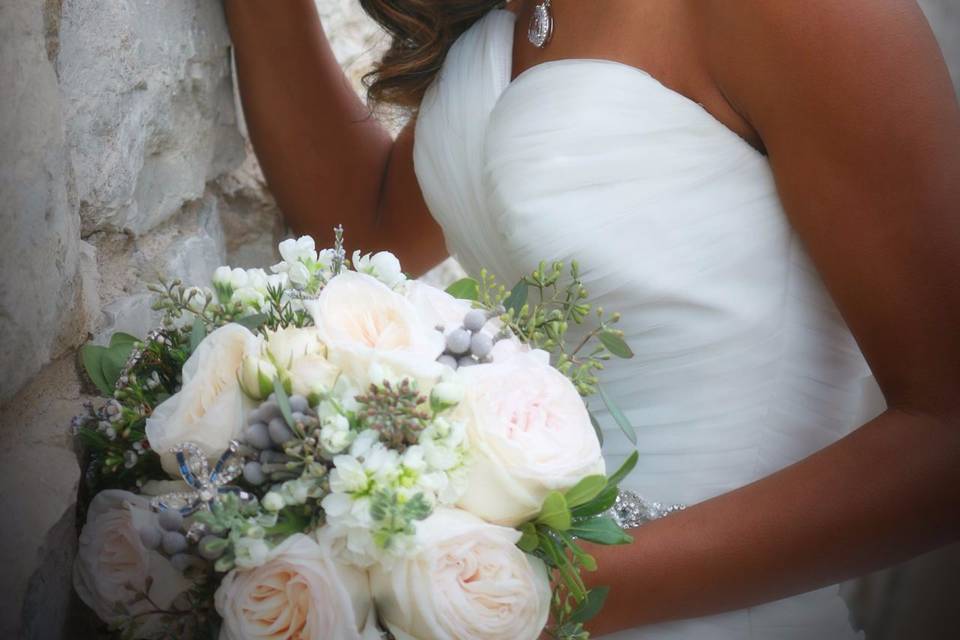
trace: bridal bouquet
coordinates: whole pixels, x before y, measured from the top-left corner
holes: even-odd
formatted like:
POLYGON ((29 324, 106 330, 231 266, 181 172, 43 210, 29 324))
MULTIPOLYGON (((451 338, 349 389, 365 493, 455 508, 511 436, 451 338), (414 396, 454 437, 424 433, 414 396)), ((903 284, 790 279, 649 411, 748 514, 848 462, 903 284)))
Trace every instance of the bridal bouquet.
MULTIPOLYGON (((580 573, 596 569, 596 560, 580 547, 579 540, 610 545, 631 541, 608 513, 636 456, 607 478, 596 427, 583 398, 598 391, 596 374, 606 358, 632 356, 612 318, 590 306, 576 266, 544 265, 509 291, 487 275, 457 282, 445 291, 406 278, 391 253, 346 256, 339 229, 334 248, 317 252, 309 236, 279 244, 283 261, 267 271, 219 268, 206 289, 173 281, 155 287, 164 324, 142 339, 117 333, 107 346, 86 346, 81 355, 92 382, 109 398, 100 406, 88 405, 73 425, 87 465, 80 505, 85 514, 74 571, 75 591, 117 637, 329 640, 389 637, 407 639, 535 639, 545 630, 554 638, 587 638, 582 624, 599 611, 607 589, 587 589, 580 573)), ((611 405, 611 414, 626 428, 625 418, 611 405)))

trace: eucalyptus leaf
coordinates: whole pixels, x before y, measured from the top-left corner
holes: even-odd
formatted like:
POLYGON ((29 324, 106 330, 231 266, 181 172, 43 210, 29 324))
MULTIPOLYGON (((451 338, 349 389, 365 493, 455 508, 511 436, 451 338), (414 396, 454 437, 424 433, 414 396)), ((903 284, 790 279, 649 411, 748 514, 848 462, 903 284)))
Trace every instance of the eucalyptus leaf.
POLYGON ((607 485, 607 478, 603 475, 591 475, 584 478, 571 488, 565 492, 564 496, 566 500, 567 506, 571 509, 586 503, 595 498, 607 485))
POLYGON ((513 310, 515 314, 519 313, 528 300, 528 286, 526 280, 522 279, 515 285, 508 296, 504 301, 504 305, 507 311, 513 310))
POLYGON ((615 485, 607 485, 597 496, 585 504, 572 508, 571 512, 574 522, 586 518, 597 516, 612 508, 619 493, 619 488, 615 485))
POLYGON ((576 538, 604 545, 619 545, 633 543, 633 538, 622 530, 611 517, 596 517, 582 522, 578 522, 569 528, 568 533, 576 538))
POLYGON ((136 342, 141 341, 135 336, 122 332, 116 332, 111 336, 110 343, 110 349, 121 345, 132 345, 136 342))
POLYGON ((133 344, 122 341, 104 350, 100 360, 101 369, 104 379, 111 389, 110 396, 117 383, 133 349, 133 344))
POLYGON ((598 336, 601 343, 611 354, 623 359, 628 359, 634 357, 634 354, 627 343, 618 332, 611 330, 603 330, 598 336))
POLYGON ((536 529, 534 524, 527 522, 518 529, 521 531, 521 537, 517 543, 517 545, 523 552, 530 553, 537 549, 539 542, 536 529))
POLYGON ((637 445, 637 435, 635 429, 627 418, 604 390, 602 386, 597 387, 600 396, 615 421, 632 444, 637 445))
POLYGON ((102 394, 112 397, 113 389, 107 382, 102 371, 101 360, 106 348, 91 344, 86 344, 81 349, 81 358, 85 369, 90 379, 102 394))
POLYGON ((536 520, 537 523, 562 531, 568 529, 571 524, 571 514, 565 498, 563 494, 557 491, 552 491, 545 499, 542 506, 541 511, 536 520))
POLYGON ((539 530, 538 535, 540 542, 539 547, 544 551, 549 563, 559 571, 561 578, 565 583, 571 594, 578 603, 586 597, 586 589, 579 573, 557 541, 550 534, 539 530))
POLYGON ((446 292, 455 298, 473 301, 477 300, 479 296, 479 285, 478 281, 472 278, 466 277, 455 282, 446 288, 446 292))
POLYGON ((593 412, 588 410, 588 414, 596 435, 599 443, 602 448, 604 443, 604 439, 603 432, 602 428, 593 412))
POLYGON ((633 451, 624 462, 617 471, 608 477, 608 486, 617 486, 635 467, 639 459, 639 455, 637 451, 633 451))
POLYGON ((571 613, 568 619, 569 622, 584 624, 598 615, 602 608, 610 591, 610 587, 605 586, 591 588, 587 593, 586 597, 571 613))
POLYGON ((287 425, 292 429, 294 428, 294 421, 288 395, 280 378, 276 377, 273 384, 276 402, 287 425))
POLYGON ((207 330, 206 325, 201 318, 196 318, 193 324, 190 335, 190 351, 192 354, 207 335, 207 330))

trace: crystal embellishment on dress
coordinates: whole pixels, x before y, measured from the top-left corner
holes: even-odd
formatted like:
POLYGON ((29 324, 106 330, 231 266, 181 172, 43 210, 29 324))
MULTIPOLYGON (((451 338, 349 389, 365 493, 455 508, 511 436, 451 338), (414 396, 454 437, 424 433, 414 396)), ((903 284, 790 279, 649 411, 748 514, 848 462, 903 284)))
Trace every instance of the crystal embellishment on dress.
POLYGON ((541 0, 534 8, 530 21, 528 29, 528 40, 535 46, 542 49, 551 39, 554 27, 553 17, 550 11, 550 6, 551 0, 541 0))

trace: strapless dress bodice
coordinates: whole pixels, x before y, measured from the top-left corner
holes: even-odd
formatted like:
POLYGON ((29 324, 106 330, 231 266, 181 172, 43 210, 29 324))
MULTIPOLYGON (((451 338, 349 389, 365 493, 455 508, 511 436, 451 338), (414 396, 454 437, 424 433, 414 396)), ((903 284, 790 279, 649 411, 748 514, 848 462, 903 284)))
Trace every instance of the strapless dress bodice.
MULTIPOLYGON (((593 301, 624 316, 620 324, 636 356, 611 362, 601 376, 603 385, 637 429, 640 462, 624 485, 653 500, 693 504, 759 479, 837 440, 882 408, 870 370, 783 209, 768 159, 697 104, 635 67, 602 59, 568 59, 538 64, 510 81, 515 14, 494 9, 458 38, 423 100, 415 129, 414 167, 426 202, 444 232, 448 248, 469 273, 486 267, 508 286, 543 260, 577 260, 593 301)), ((623 639, 852 638, 844 607, 834 587, 742 611, 626 632, 623 639)), ((592 405, 605 427, 604 453, 612 468, 634 448, 597 404, 592 405)))

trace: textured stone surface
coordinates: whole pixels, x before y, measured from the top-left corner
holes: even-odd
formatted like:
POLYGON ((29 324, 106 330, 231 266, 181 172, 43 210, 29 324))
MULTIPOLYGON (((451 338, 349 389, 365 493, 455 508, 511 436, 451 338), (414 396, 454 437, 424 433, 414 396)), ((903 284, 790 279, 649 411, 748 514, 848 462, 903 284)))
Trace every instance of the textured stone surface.
POLYGON ((58 68, 66 106, 67 134, 84 232, 111 229, 143 234, 175 214, 184 204, 203 195, 206 182, 238 164, 244 155, 243 142, 236 129, 228 52, 229 40, 220 2, 115 0, 108 2, 63 0, 60 28, 58 68))
POLYGON ((45 2, 39 0, 0 3, 0 70, 4 97, 0 104, 0 205, 3 211, 3 231, 0 237, 0 267, 4 276, 0 284, 0 363, 19 362, 19 366, 5 369, 0 381, 0 402, 6 400, 42 366, 77 340, 75 328, 84 322, 68 315, 89 313, 77 304, 84 300, 80 269, 79 223, 73 212, 72 174, 65 143, 64 120, 54 65, 49 56, 45 2))

